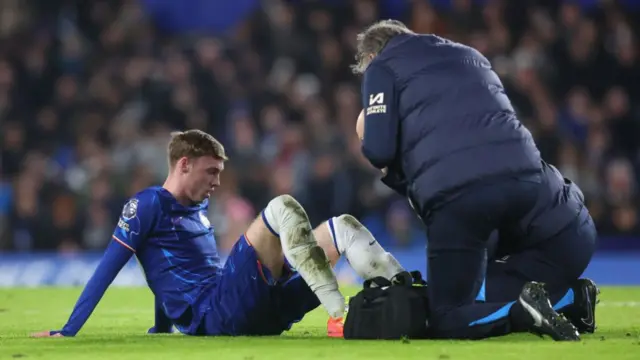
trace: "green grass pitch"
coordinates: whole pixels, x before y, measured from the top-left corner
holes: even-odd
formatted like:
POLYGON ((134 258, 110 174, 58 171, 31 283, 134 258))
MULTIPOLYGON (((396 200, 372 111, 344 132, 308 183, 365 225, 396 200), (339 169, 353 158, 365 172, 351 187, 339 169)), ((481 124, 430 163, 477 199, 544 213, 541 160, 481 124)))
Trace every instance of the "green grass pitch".
MULTIPOLYGON (((0 359, 112 359, 116 360, 135 359, 206 359, 277 360, 312 359, 443 359, 539 359, 543 360, 562 359, 640 359, 640 288, 605 287, 597 311, 598 330, 596 334, 583 336, 583 341, 576 343, 558 343, 528 334, 521 334, 481 341, 350 341, 326 338, 326 316, 322 309, 316 310, 283 336, 255 338, 218 338, 190 337, 178 334, 164 335, 147 335, 146 331, 153 323, 153 301, 149 290, 141 288, 113 288, 109 290, 84 328, 75 338, 32 339, 27 336, 31 332, 62 327, 82 289, 76 288, 0 289, 0 359)), ((358 289, 348 288, 345 293, 352 294, 358 289)))

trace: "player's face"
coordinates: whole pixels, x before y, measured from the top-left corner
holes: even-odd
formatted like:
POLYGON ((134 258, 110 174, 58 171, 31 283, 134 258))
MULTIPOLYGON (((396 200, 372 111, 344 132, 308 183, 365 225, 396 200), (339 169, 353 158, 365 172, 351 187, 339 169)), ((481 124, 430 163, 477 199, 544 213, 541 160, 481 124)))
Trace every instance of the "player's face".
POLYGON ((224 169, 224 161, 220 159, 209 156, 204 156, 192 160, 188 176, 188 183, 187 187, 191 200, 195 202, 199 202, 203 201, 210 196, 215 189, 220 185, 220 177, 221 173, 224 169))

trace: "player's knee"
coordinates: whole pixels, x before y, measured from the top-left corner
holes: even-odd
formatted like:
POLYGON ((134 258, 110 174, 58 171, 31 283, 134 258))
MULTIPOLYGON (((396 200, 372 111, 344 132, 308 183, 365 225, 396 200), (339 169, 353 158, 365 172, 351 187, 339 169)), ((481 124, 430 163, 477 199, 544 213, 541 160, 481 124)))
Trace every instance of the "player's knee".
POLYGON ((272 199, 264 210, 264 220, 267 226, 276 233, 278 233, 283 224, 291 225, 303 222, 309 222, 308 217, 302 205, 292 196, 287 194, 283 194, 272 199))
MULTIPOLYGON (((337 254, 341 254, 346 249, 350 247, 356 241, 363 239, 368 242, 371 237, 364 238, 362 235, 365 228, 355 217, 349 214, 342 214, 327 221, 325 227, 327 235, 322 237, 324 245, 329 248, 332 247, 336 249, 337 254)), ((320 238, 318 238, 319 244, 320 242, 320 238)))
POLYGON ((360 229, 363 225, 352 215, 348 214, 343 214, 339 216, 334 219, 341 224, 347 225, 356 228, 360 229))
POLYGON ((364 229, 364 225, 356 218, 352 215, 348 214, 343 214, 335 218, 338 227, 348 229, 352 231, 359 231, 364 229))
POLYGON ((275 197, 271 200, 272 202, 289 203, 293 203, 298 205, 299 207, 300 205, 296 199, 291 195, 287 194, 282 194, 275 197))
POLYGON ((303 211, 301 206, 291 195, 280 195, 273 198, 267 205, 255 221, 250 225, 245 234, 254 245, 257 245, 258 248, 269 247, 279 242, 280 233, 287 218, 289 213, 293 211, 303 211), (260 246, 263 242, 265 246, 260 246))
POLYGON ((307 219, 306 213, 304 209, 300 203, 292 196, 288 194, 285 194, 277 196, 269 203, 274 205, 272 206, 277 209, 282 213, 291 212, 297 213, 307 219))
POLYGON ((343 245, 345 247, 349 247, 352 242, 361 240, 369 242, 369 241, 373 240, 368 231, 360 221, 352 215, 348 214, 343 214, 333 219, 332 237, 337 237, 343 245))
POLYGON ((330 229, 332 233, 331 237, 333 241, 332 245, 336 247, 338 254, 343 253, 355 243, 361 241, 366 241, 367 245, 373 238, 359 220, 352 215, 348 214, 343 214, 332 219, 332 225, 330 229))

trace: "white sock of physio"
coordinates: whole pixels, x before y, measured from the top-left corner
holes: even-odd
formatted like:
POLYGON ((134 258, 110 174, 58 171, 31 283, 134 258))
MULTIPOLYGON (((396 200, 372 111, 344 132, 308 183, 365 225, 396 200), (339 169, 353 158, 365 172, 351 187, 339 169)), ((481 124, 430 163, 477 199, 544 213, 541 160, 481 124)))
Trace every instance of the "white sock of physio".
POLYGON ((272 199, 263 212, 263 220, 273 233, 279 234, 282 247, 284 254, 287 259, 314 292, 331 317, 336 318, 343 317, 345 310, 345 300, 338 287, 336 276, 324 251, 317 243, 307 216, 302 206, 292 197, 288 195, 282 195, 272 199))
POLYGON ((391 253, 386 252, 373 236, 367 228, 358 221, 354 216, 348 214, 332 218, 327 223, 329 230, 339 254, 345 256, 351 266, 357 274, 365 280, 371 278, 380 276, 388 279, 405 270, 391 253))

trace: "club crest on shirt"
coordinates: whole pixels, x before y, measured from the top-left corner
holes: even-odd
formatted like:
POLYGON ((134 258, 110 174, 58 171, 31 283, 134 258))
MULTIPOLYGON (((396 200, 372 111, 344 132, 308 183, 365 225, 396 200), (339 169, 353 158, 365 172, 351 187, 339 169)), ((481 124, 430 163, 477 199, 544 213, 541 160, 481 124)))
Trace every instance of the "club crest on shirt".
POLYGON ((125 205, 123 209, 122 216, 123 219, 128 220, 132 219, 132 218, 136 217, 137 213, 138 203, 138 199, 130 199, 125 205))

